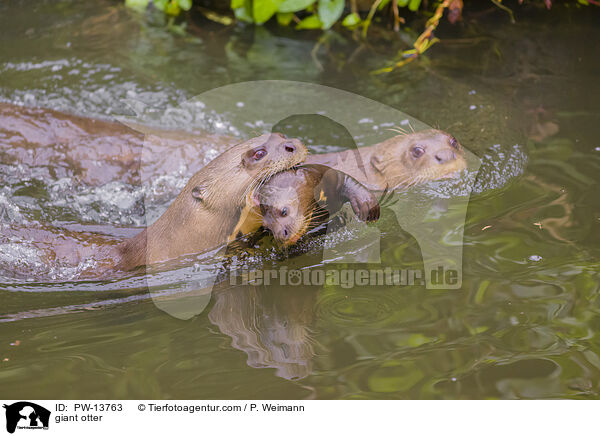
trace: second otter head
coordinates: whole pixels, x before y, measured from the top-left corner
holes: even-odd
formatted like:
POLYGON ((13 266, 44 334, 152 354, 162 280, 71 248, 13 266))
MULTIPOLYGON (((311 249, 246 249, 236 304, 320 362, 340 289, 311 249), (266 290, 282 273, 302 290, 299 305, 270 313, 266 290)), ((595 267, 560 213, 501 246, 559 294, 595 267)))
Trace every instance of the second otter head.
POLYGON ((429 181, 451 177, 466 168, 465 152, 461 145, 451 134, 438 130, 432 129, 404 135, 395 136, 377 145, 377 151, 371 159, 371 163, 384 177, 392 189, 400 186, 410 186, 429 181))
POLYGON ((294 172, 284 172, 276 175, 258 192, 254 196, 254 203, 259 207, 262 218, 262 225, 271 231, 275 240, 282 246, 294 245, 305 233, 309 226, 311 217, 316 205, 312 191, 298 185, 298 174, 294 172))
POLYGON ((360 221, 376 221, 381 213, 378 199, 369 190, 347 174, 324 165, 308 164, 277 174, 252 194, 254 206, 260 210, 262 226, 271 231, 276 241, 283 246, 293 245, 310 229, 326 222, 327 218, 340 210, 345 203, 349 203, 360 221))

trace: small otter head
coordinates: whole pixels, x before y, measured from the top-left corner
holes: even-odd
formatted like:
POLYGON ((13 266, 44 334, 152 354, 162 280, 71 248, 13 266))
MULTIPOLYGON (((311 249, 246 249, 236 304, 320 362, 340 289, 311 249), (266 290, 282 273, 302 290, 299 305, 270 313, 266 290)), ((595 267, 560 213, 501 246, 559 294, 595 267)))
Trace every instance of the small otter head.
POLYGON ((390 187, 409 186, 429 181, 451 177, 466 168, 465 152, 459 142, 451 135, 445 132, 433 129, 394 137, 387 140, 378 145, 376 151, 371 159, 371 163, 384 177, 390 187))
POLYGON ((313 199, 312 191, 300 188, 305 178, 301 170, 293 170, 275 175, 259 190, 253 196, 254 203, 260 210, 262 218, 262 226, 271 231, 276 241, 283 246, 287 246, 295 244, 301 236, 305 234, 309 226, 311 216, 316 204, 313 199))

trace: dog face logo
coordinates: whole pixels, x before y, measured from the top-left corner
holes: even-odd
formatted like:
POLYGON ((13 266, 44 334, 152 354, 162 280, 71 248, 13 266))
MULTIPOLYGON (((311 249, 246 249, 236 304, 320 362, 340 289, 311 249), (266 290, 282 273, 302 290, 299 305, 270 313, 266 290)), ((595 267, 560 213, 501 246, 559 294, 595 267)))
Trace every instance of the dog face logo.
POLYGON ((50 416, 51 412, 48 410, 34 403, 24 401, 2 406, 6 409, 6 428, 9 433, 14 433, 17 428, 22 429, 48 429, 50 416))

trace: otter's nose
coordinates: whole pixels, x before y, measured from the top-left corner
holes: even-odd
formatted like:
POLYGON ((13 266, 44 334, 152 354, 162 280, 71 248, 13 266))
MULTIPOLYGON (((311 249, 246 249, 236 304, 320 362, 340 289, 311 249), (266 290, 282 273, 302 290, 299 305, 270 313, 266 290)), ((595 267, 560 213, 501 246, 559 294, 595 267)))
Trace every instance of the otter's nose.
POLYGON ((454 160, 456 158, 455 153, 451 150, 446 149, 438 151, 435 155, 435 158, 438 163, 442 164, 446 162, 454 160))
POLYGON ((285 142, 287 143, 284 143, 284 147, 285 151, 292 153, 296 151, 296 147, 293 143, 289 142, 285 142))

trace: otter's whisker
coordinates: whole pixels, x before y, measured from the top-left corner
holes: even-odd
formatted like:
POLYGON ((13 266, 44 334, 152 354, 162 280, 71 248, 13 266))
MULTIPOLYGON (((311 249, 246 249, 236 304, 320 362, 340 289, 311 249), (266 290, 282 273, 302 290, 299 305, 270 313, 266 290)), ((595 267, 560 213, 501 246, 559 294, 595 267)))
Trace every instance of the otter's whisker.
POLYGON ((266 175, 260 174, 254 177, 250 184, 248 186, 243 195, 244 200, 249 194, 253 191, 257 191, 269 181, 272 176, 279 171, 267 171, 266 175))
POLYGON ((387 129, 398 133, 403 136, 408 135, 408 131, 407 131, 403 128, 399 126, 394 126, 389 129, 387 129))

